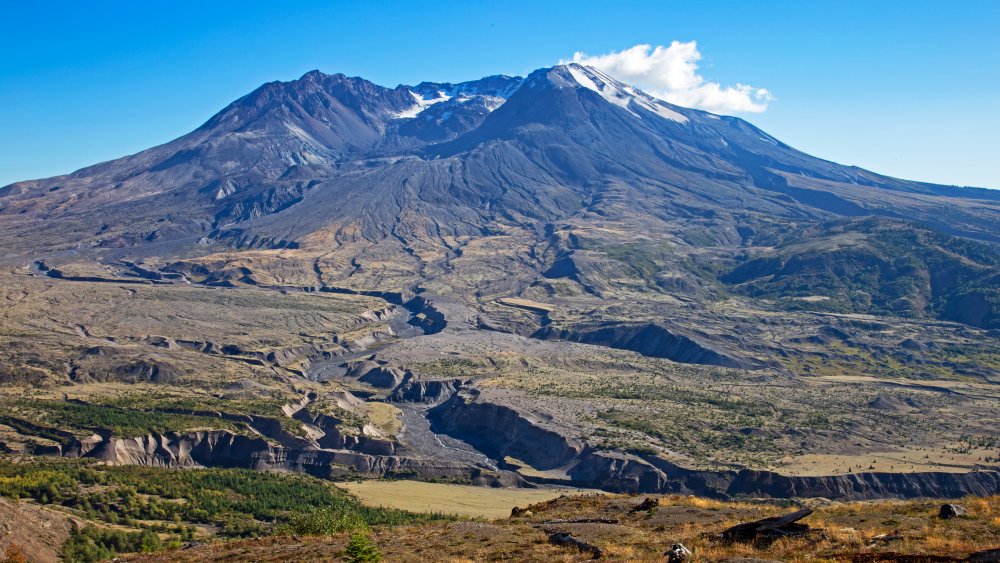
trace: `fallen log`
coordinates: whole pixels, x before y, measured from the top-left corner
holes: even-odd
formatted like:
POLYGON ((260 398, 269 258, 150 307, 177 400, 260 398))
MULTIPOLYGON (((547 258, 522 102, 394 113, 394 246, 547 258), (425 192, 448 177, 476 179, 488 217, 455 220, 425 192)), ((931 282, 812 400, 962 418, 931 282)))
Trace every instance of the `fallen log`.
POLYGON ((769 544, 782 537, 801 535, 808 533, 811 527, 796 522, 810 515, 815 511, 805 508, 787 515, 778 517, 772 517, 746 523, 742 523, 727 529, 721 533, 722 540, 727 543, 742 543, 769 544))
POLYGON ((600 559, 604 552, 597 546, 576 538, 569 533, 564 531, 551 534, 548 541, 554 545, 575 548, 584 553, 590 553, 594 559, 600 559))
POLYGON ((602 524, 618 524, 621 522, 617 519, 607 518, 577 518, 573 519, 560 519, 548 520, 541 523, 541 525, 564 524, 597 523, 602 524))

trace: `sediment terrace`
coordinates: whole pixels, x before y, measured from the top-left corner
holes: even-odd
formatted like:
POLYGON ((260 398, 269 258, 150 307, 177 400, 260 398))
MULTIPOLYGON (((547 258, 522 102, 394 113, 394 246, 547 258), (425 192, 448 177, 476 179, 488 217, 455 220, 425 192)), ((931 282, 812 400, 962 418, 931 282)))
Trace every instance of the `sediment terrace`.
MULTIPOLYGON (((596 403, 606 393, 608 404, 636 399, 656 400, 666 392, 690 398, 691 391, 670 391, 681 379, 650 380, 656 385, 615 390, 606 386, 620 377, 632 386, 653 370, 678 370, 676 361, 690 365, 691 372, 730 382, 731 373, 744 373, 767 382, 780 377, 766 365, 705 344, 698 335, 681 333, 664 322, 547 326, 527 338, 508 333, 480 330, 468 322, 449 323, 444 311, 456 311, 456 318, 471 318, 461 303, 446 299, 442 308, 431 294, 366 291, 334 287, 250 285, 261 298, 295 299, 298 308, 323 294, 363 298, 368 309, 333 334, 270 350, 253 341, 238 342, 169 334, 131 337, 142 349, 208 357, 279 375, 280 387, 298 394, 273 414, 228 412, 224 400, 215 409, 157 406, 156 412, 196 418, 209 427, 122 435, 99 429, 90 437, 59 431, 38 422, 7 415, 6 423, 24 435, 48 437, 26 450, 37 454, 98 458, 112 463, 178 467, 235 467, 303 472, 327 478, 380 477, 450 480, 484 485, 525 487, 559 485, 635 493, 681 493, 720 498, 742 497, 864 499, 987 495, 1000 493, 1000 476, 987 464, 975 471, 864 471, 816 476, 786 475, 773 470, 695 468, 654 449, 616 446, 591 434, 605 432, 586 421, 616 420, 619 412, 596 403), (544 384, 542 398, 574 397, 571 402, 540 409, 524 403, 524 374, 535 373, 541 385, 554 369, 579 373, 575 382, 563 378, 577 394, 544 384), (393 433, 368 421, 368 407, 380 405, 396 416, 399 429, 393 433), (616 352, 604 358, 594 350, 630 349, 640 356, 616 352), (582 410, 577 420, 551 409, 582 410), (230 427, 210 429, 213 419, 230 427), (586 391, 598 379, 603 387, 586 391), (355 418, 353 431, 343 425, 355 418), (637 369, 639 360, 653 364, 637 369)), ((147 285, 162 293, 206 285, 189 270, 170 270, 167 279, 133 265, 140 283, 122 286, 145 292, 147 285)), ((168 359, 146 358, 130 364, 129 379, 170 387, 184 378, 168 359)), ((35 270, 54 283, 80 288, 100 287, 98 295, 119 291, 113 277, 70 275, 41 264, 35 270)), ((76 336, 84 342, 101 341, 84 353, 90 358, 117 352, 125 340, 77 325, 76 336)), ((903 402, 883 397, 872 408, 906 410, 926 399, 903 402)), ((272 389, 241 383, 236 387, 243 398, 272 389)), ((224 285, 197 299, 238 294, 237 288, 224 285)), ((934 395, 936 387, 924 385, 913 389, 934 395)), ((77 399, 81 409, 99 406, 77 399)), ((968 400, 969 394, 957 394, 949 400, 968 400)), ((534 304, 531 314, 549 314, 534 304)))
POLYGON ((175 432, 127 438, 95 436, 86 440, 69 442, 59 455, 97 458, 111 463, 177 467, 235 467, 303 472, 326 478, 383 477, 456 480, 491 486, 516 486, 559 485, 633 493, 683 493, 715 498, 773 498, 818 497, 841 500, 888 498, 957 498, 969 495, 984 496, 1000 494, 1000 475, 997 471, 888 473, 866 472, 819 477, 789 476, 767 471, 702 471, 683 468, 653 455, 633 455, 596 449, 572 440, 507 406, 477 400, 477 394, 472 389, 458 392, 426 413, 411 409, 407 439, 419 444, 415 431, 434 440, 433 433, 445 434, 451 445, 438 441, 440 448, 428 452, 390 441, 340 436, 331 420, 309 415, 307 409, 299 410, 295 417, 328 432, 317 441, 284 434, 277 422, 259 418, 250 424, 261 436, 247 436, 225 431, 175 432), (503 461, 511 457, 527 462, 537 470, 562 472, 562 477, 523 475, 503 461), (423 429, 413 416, 427 416, 433 424, 423 429))

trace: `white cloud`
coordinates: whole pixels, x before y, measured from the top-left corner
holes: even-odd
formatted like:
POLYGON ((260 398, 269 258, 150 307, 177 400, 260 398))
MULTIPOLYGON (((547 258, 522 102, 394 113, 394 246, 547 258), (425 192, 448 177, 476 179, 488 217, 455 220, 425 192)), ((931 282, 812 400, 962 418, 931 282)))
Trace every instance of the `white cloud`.
POLYGON ((561 63, 572 62, 594 67, 607 73, 617 79, 641 88, 649 94, 674 104, 719 113, 751 112, 756 113, 763 112, 773 97, 768 90, 738 83, 731 86, 724 86, 716 82, 709 82, 698 73, 698 62, 702 56, 698 50, 696 41, 684 42, 674 41, 667 47, 642 44, 624 50, 593 56, 580 52, 574 54, 571 61, 561 61, 561 63))

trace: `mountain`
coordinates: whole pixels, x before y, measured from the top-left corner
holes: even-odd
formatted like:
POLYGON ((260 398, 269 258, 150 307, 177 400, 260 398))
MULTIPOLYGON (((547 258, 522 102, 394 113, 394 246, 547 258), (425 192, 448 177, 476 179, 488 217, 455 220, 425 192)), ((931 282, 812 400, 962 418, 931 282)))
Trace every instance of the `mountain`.
MULTIPOLYGON (((146 239, 225 238, 236 231, 264 245, 299 242, 313 232, 358 221, 366 239, 378 240, 392 230, 393 217, 408 208, 448 223, 490 223, 506 212, 526 221, 554 221, 588 209, 605 213, 606 199, 627 188, 651 200, 660 216, 704 215, 703 208, 734 204, 735 211, 792 219, 876 215, 919 220, 948 233, 994 241, 997 192, 902 181, 816 159, 795 150, 741 120, 678 107, 654 99, 595 70, 577 64, 538 70, 526 79, 499 76, 458 84, 423 83, 415 87, 384 88, 359 78, 310 72, 292 83, 268 83, 213 116, 206 124, 180 139, 140 153, 52 179, 14 184, 3 188, 3 214, 40 216, 80 225, 93 210, 130 217, 131 229, 111 235, 89 234, 98 246, 130 244, 146 239), (289 208, 308 199, 329 209, 324 218, 288 225, 289 208), (377 217, 359 217, 367 204, 389 201, 392 210, 377 217), (936 205, 938 196, 949 198, 947 206, 936 205), (459 217, 476 214, 470 222, 459 217)), ((480 225, 466 225, 465 232, 476 232, 480 225)))
POLYGON ((1000 191, 901 180, 804 154, 743 120, 668 104, 590 67, 570 63, 516 76, 387 88, 360 78, 309 72, 296 81, 268 83, 229 105, 193 132, 158 147, 61 176, 0 187, 0 265, 6 267, 0 380, 15 388, 76 397, 77 403, 12 398, 10 427, 33 437, 18 448, 132 463, 265 467, 331 476, 347 467, 363 475, 400 475, 506 485, 538 481, 629 490, 861 497, 957 494, 995 490, 995 472, 912 477, 829 475, 860 464, 895 474, 897 459, 927 456, 912 471, 940 466, 990 469, 996 428, 990 427, 1000 370, 1000 191), (124 418, 148 422, 112 429, 104 421, 124 418))
MULTIPOLYGON (((98 256, 199 255, 210 249, 351 247, 344 259, 364 264, 371 244, 427 270, 425 254, 451 253, 464 244, 456 239, 501 231, 509 225, 536 231, 547 244, 538 272, 580 267, 582 257, 573 242, 586 234, 572 232, 599 217, 685 247, 680 253, 721 254, 722 247, 736 248, 734 260, 756 251, 752 240, 776 236, 789 227, 823 223, 837 218, 874 217, 913 222, 945 235, 993 243, 1000 241, 997 219, 1000 192, 899 180, 814 158, 788 146, 742 120, 675 106, 655 99, 592 68, 571 64, 538 70, 526 78, 497 76, 457 84, 433 83, 385 88, 359 78, 310 72, 297 81, 268 83, 228 106, 195 131, 170 143, 56 178, 13 184, 1 189, 0 209, 10 241, 9 257, 82 248, 98 256)), ((421 276, 402 275, 390 289, 402 291, 419 283, 421 276)), ((600 295, 605 282, 596 278, 585 285, 600 295)), ((325 273, 326 278, 343 279, 352 271, 325 273)), ((646 274, 651 278, 664 271, 658 262, 646 274)))

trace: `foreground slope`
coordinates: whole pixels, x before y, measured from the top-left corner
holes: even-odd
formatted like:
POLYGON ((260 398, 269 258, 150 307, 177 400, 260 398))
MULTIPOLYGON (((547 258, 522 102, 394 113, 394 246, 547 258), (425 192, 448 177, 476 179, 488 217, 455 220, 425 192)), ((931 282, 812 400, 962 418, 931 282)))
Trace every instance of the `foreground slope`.
MULTIPOLYGON (((39 561, 155 560, 160 561, 326 561, 347 559, 349 537, 368 536, 386 561, 408 561, 423 557, 436 561, 574 561, 591 560, 594 552, 552 542, 563 533, 601 551, 601 559, 615 561, 664 561, 664 552, 680 541, 700 560, 723 561, 749 556, 758 560, 935 561, 963 560, 972 553, 998 548, 998 497, 958 499, 964 516, 940 519, 942 503, 923 500, 863 502, 720 501, 681 495, 624 496, 560 489, 508 490, 403 481, 370 481, 362 485, 346 484, 352 489, 383 490, 386 496, 355 500, 330 482, 305 476, 234 469, 175 470, 146 467, 112 467, 94 461, 34 460, 0 457, 4 500, 0 498, 0 521, 4 525, 0 545, 7 560, 17 551, 39 561), (810 508, 788 538, 728 537, 721 532, 738 523, 797 512, 804 507, 810 508), (456 517, 397 496, 411 485, 444 499, 447 507, 487 511, 489 515, 456 517), (380 507, 382 499, 419 510, 415 513, 380 507)), ((974 561, 990 561, 984 554, 974 561)))
MULTIPOLYGON (((375 529, 372 538, 386 561, 411 561, 420 557, 446 561, 516 560, 521 561, 594 561, 593 552, 551 542, 553 534, 565 533, 601 551, 600 561, 665 561, 666 552, 679 542, 692 551, 695 561, 900 561, 990 561, 988 551, 997 549, 997 497, 962 502, 970 511, 966 517, 949 520, 937 519, 940 503, 925 502, 839 503, 813 505, 816 512, 800 520, 805 529, 801 534, 771 542, 726 542, 720 532, 742 522, 789 514, 797 508, 763 503, 724 503, 692 497, 665 496, 659 497, 584 496, 566 497, 529 506, 527 514, 490 522, 458 522, 375 529)), ((228 561, 238 557, 262 561, 324 561, 343 556, 348 541, 347 534, 331 537, 282 537, 230 542, 129 558, 135 561, 228 561)))

